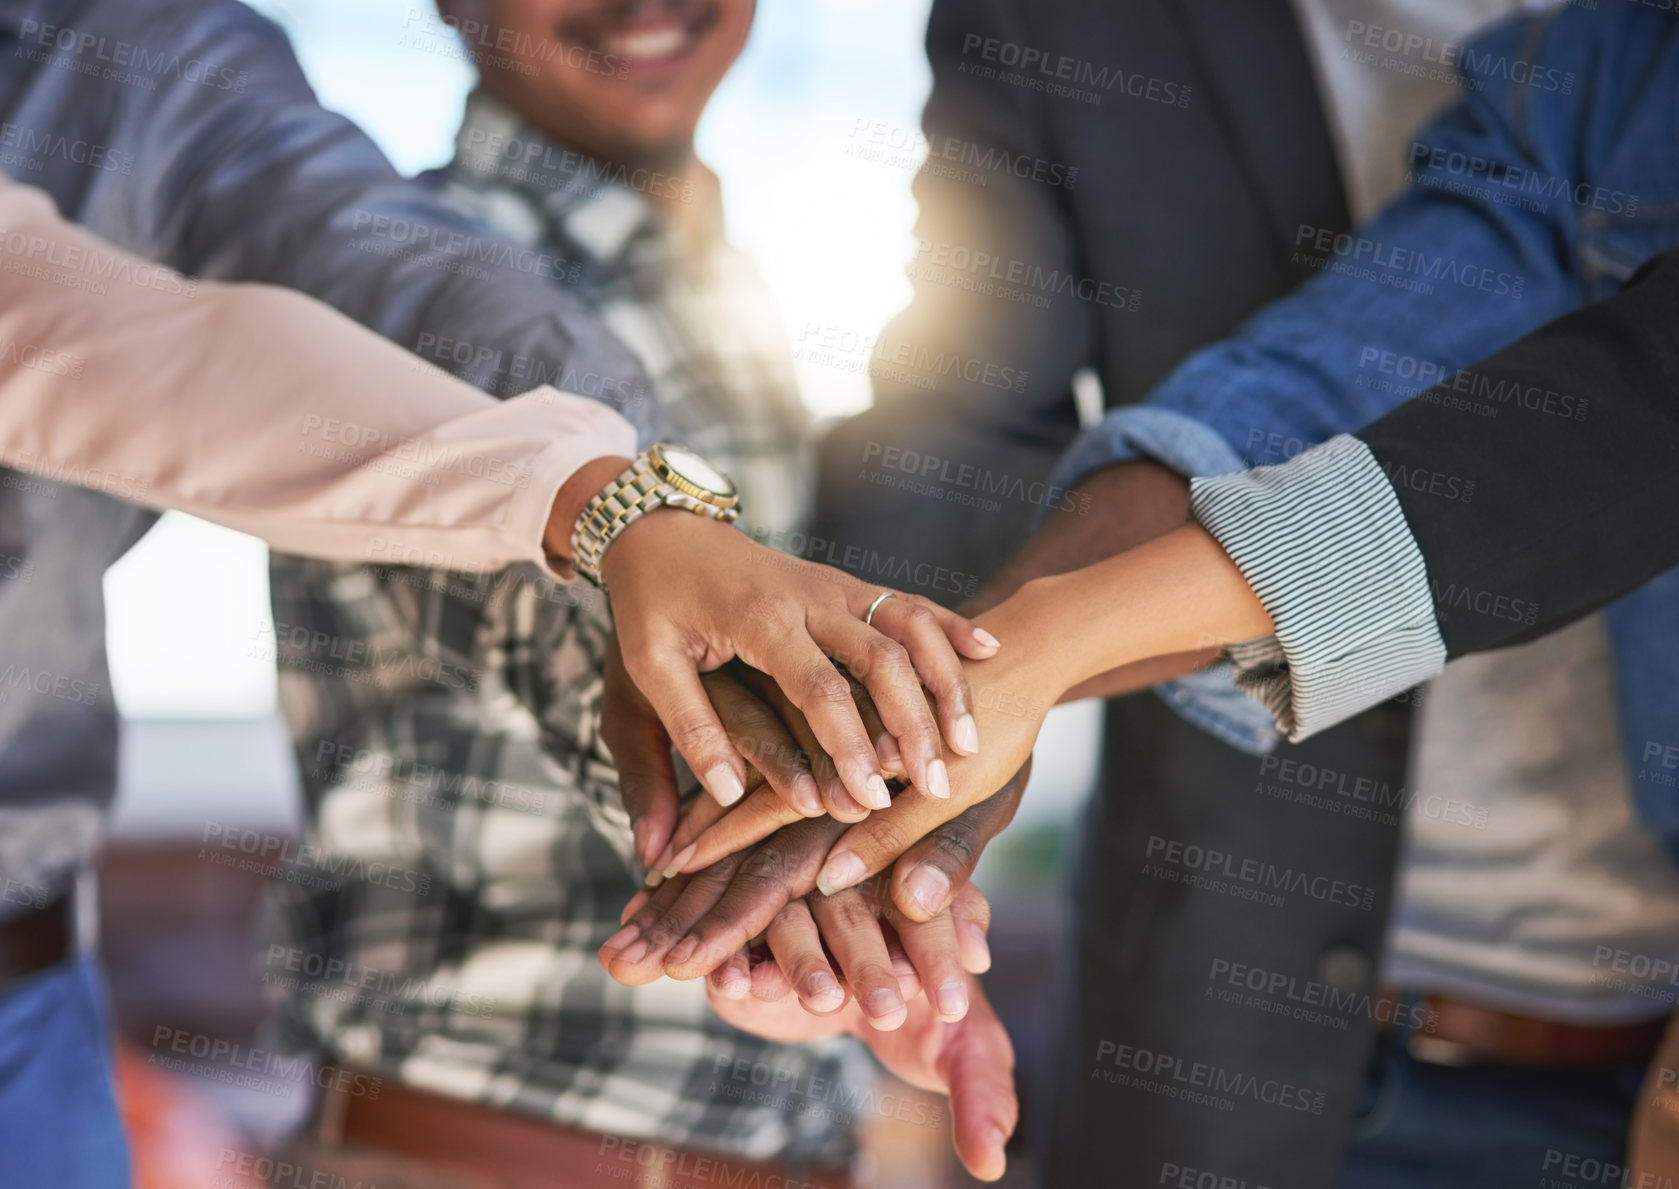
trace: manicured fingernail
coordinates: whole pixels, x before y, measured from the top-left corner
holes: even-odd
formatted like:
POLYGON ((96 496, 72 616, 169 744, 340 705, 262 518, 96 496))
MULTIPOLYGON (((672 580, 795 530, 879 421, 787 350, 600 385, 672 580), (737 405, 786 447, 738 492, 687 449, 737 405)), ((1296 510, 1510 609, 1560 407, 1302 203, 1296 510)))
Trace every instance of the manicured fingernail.
POLYGON ((641 931, 637 925, 626 925, 605 942, 602 948, 609 951, 615 951, 622 948, 639 935, 641 931))
POLYGON ((901 751, 894 737, 888 733, 883 733, 876 742, 876 749, 883 768, 893 771, 901 771, 902 759, 901 751))
POLYGON ((649 943, 644 939, 639 939, 617 955, 614 960, 618 962, 633 965, 638 963, 644 959, 649 951, 649 943))
POLYGON ((983 647, 994 651, 1000 647, 1000 641, 993 635, 984 629, 976 627, 973 633, 974 640, 983 647))
POLYGON ((692 956, 698 947, 697 940, 691 937, 687 937, 682 940, 670 951, 665 960, 666 966, 678 966, 687 962, 692 956))
POLYGON ((979 741, 976 721, 972 713, 964 713, 954 724, 950 741, 952 747, 960 754, 969 756, 977 754, 979 747, 979 741))
POLYGON ((818 879, 818 889, 826 896, 855 885, 865 877, 866 865, 855 853, 846 852, 829 858, 818 879))
POLYGON ((865 805, 872 809, 885 809, 891 806, 891 794, 885 781, 878 773, 870 776, 866 784, 867 796, 863 799, 865 805))
POLYGON ((947 766, 942 759, 935 759, 928 765, 927 776, 927 792, 935 798, 948 800, 951 795, 951 789, 947 766))
POLYGON ((906 892, 925 912, 930 917, 941 911, 950 891, 950 880, 942 870, 927 863, 916 867, 907 874, 904 883, 906 892))
POLYGON ((650 889, 657 888, 666 879, 660 870, 650 870, 647 874, 644 880, 644 887, 650 889))
POLYGON ((662 873, 666 879, 671 878, 680 873, 688 861, 692 859, 697 850, 697 842, 691 843, 678 854, 663 868, 662 873))
POLYGON ((1008 1134, 999 1127, 991 1127, 990 1132, 991 1139, 990 1146, 1000 1155, 1004 1155, 1008 1139, 1008 1134))
POLYGON ((974 962, 970 967, 970 973, 982 973, 989 969, 991 964, 991 955, 984 931, 974 922, 957 917, 956 927, 969 946, 974 950, 974 962))
POLYGON ((823 804, 819 788, 813 778, 808 775, 801 774, 792 781, 792 790, 795 806, 802 814, 808 817, 823 816, 826 811, 823 804))
POLYGON ((744 795, 744 787, 742 781, 733 768, 726 764, 717 764, 708 770, 704 783, 707 790, 723 807, 731 806, 744 795))
POLYGON ((817 1006, 829 1010, 836 1008, 844 999, 843 991, 833 976, 825 971, 812 973, 805 981, 805 989, 803 998, 813 1006, 817 1006))
POLYGON ((872 1019, 879 1020, 904 1011, 904 1005, 901 997, 896 991, 885 988, 879 988, 865 995, 862 1005, 866 1014, 872 1019))
POLYGON ((937 989, 936 998, 939 1013, 949 1017, 959 1017, 965 1014, 969 1005, 968 993, 965 984, 959 981, 946 984, 937 989))
POLYGON ((673 840, 668 842, 655 859, 647 865, 652 869, 661 872, 671 863, 674 856, 673 840))

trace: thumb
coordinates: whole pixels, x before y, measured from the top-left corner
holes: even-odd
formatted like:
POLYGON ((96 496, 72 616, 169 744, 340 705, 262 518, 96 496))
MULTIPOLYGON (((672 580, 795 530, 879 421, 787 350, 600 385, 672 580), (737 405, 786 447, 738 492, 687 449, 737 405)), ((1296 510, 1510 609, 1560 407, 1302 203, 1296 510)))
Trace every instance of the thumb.
POLYGON ((625 655, 625 667, 642 700, 648 704, 706 791, 724 806, 734 805, 745 793, 746 764, 726 732, 701 681, 694 659, 677 647, 656 644, 625 655))
POLYGON ((680 791, 672 755, 672 742, 659 717, 630 680, 614 650, 608 659, 602 710, 601 741, 609 751, 618 770, 622 801, 631 819, 637 862, 649 868, 671 839, 679 815, 680 791))
POLYGON ((946 1026, 950 1034, 939 1062, 949 1092, 955 1149, 965 1168, 976 1178, 988 1182, 999 1179, 1006 1170, 1005 1146, 1018 1121, 1018 1104, 1013 1077, 1014 1053, 1006 1031, 975 980, 972 985, 970 1013, 962 1020, 946 1026))

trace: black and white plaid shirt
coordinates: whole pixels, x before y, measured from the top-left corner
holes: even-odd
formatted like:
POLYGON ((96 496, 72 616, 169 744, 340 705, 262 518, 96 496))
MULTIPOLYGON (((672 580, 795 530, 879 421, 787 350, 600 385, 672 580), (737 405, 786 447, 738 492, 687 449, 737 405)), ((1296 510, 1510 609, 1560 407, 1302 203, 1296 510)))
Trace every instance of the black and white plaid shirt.
MULTIPOLYGON (((698 982, 622 987, 603 973, 595 956, 641 881, 613 768, 596 734, 608 616, 596 592, 543 580, 534 569, 468 577, 414 569, 341 566, 276 556, 270 569, 282 703, 294 737, 313 820, 308 847, 272 892, 265 978, 284 995, 283 1022, 292 1041, 412 1085, 607 1133, 740 1156, 831 1164, 847 1161, 869 1096, 869 1061, 849 1040, 802 1047, 769 1045, 719 1024, 698 982)), ((778 531, 798 524, 807 505, 806 416, 797 399, 786 338, 756 270, 724 241, 717 188, 683 190, 694 225, 679 234, 646 197, 674 179, 620 172, 554 144, 481 95, 473 97, 457 141, 457 158, 435 178, 444 196, 531 247, 531 264, 580 292, 647 367, 657 400, 681 438, 735 475, 755 531, 778 531)), ((537 361, 495 359, 496 389, 504 396, 557 378, 537 361)), ((421 348, 439 359, 483 346, 440 341, 421 348)))

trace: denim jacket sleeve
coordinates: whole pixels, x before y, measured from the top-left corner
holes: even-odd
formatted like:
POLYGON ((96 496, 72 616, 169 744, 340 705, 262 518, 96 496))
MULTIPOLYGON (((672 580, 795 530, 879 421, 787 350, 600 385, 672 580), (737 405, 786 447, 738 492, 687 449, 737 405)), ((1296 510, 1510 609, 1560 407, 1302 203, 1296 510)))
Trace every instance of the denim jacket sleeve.
MULTIPOLYGON (((1586 293, 1578 258, 1582 211, 1574 183, 1590 175, 1624 95, 1615 82, 1617 71, 1637 69, 1640 16, 1570 9, 1502 24, 1464 50, 1459 64, 1464 90, 1459 102, 1417 135, 1406 151, 1412 167, 1409 188, 1364 227, 1346 234, 1304 225, 1294 229, 1294 252, 1321 274, 1248 320, 1232 337, 1195 353, 1165 380, 1142 406, 1117 409, 1077 440, 1058 466, 1053 482, 1068 488, 1101 466, 1147 456, 1195 477, 1281 462, 1337 434, 1351 432, 1583 301, 1586 293)), ((1201 688, 1163 687, 1169 702, 1231 744, 1259 751, 1275 743, 1275 731, 1259 732, 1250 713, 1236 718, 1228 667, 1192 678, 1201 688)), ((1480 391, 1464 383, 1463 416, 1498 416, 1502 394, 1480 391)))
MULTIPOLYGON (((1511 202, 1510 187, 1475 180, 1489 176, 1573 179, 1581 175, 1580 137, 1591 134, 1593 74, 1609 72, 1601 51, 1619 44, 1606 37, 1582 38, 1576 26, 1599 32, 1607 17, 1571 9, 1556 16, 1515 20, 1481 38, 1464 52, 1464 98, 1418 135, 1408 151, 1413 167, 1409 189, 1361 229, 1343 235, 1303 224, 1294 231, 1294 252, 1322 274, 1254 316, 1230 338, 1193 354, 1153 392, 1147 405, 1209 427, 1248 465, 1276 463, 1338 433, 1351 432, 1451 374, 1583 302, 1584 292, 1574 257, 1579 211, 1566 192, 1511 202), (1553 78, 1557 92, 1512 82, 1511 75, 1553 78)), ((1065 485, 1127 452, 1104 452, 1096 442, 1127 439, 1110 424, 1086 432, 1068 455, 1078 463, 1056 476, 1065 485)), ((1113 423, 1133 424, 1129 409, 1109 414, 1113 423)))
POLYGON ((355 123, 320 106, 279 27, 233 0, 172 0, 136 5, 123 0, 82 0, 58 18, 107 45, 128 44, 131 58, 196 64, 161 74, 151 86, 124 85, 81 71, 59 115, 102 124, 97 138, 130 152, 135 169, 98 172, 65 212, 121 245, 187 273, 220 280, 259 281, 304 291, 480 388, 505 396, 532 386, 512 378, 534 376, 558 388, 607 402, 635 423, 643 440, 655 432, 657 416, 640 364, 575 297, 554 283, 576 264, 526 250, 458 213, 397 171, 355 123))

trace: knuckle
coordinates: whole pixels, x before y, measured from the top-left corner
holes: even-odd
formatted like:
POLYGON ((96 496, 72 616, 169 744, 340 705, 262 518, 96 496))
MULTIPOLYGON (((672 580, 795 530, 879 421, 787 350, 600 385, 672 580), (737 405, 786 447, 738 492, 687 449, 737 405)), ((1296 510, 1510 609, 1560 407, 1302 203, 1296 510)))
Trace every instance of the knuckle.
POLYGON ((967 676, 958 665, 953 662, 949 671, 939 671, 930 675, 930 680, 926 683, 929 692, 938 704, 945 705, 960 701, 966 705, 970 700, 969 694, 970 684, 967 676))
POLYGON ((900 613, 910 626, 919 630, 938 627, 938 617, 929 605, 916 596, 899 595, 899 599, 903 604, 900 613))
POLYGON ((696 707, 682 709, 674 714, 666 727, 674 742, 683 750, 705 746, 713 742, 716 731, 715 721, 706 710, 696 707))
POLYGON ((780 886, 785 879, 787 872, 786 854, 777 846, 764 846, 744 861, 736 877, 736 886, 744 890, 780 886))
POLYGON ((662 646, 651 640, 638 639, 632 642, 622 643, 621 653, 625 669, 635 683, 640 686, 642 677, 660 670, 667 659, 668 653, 662 646))
POLYGON ((843 703, 849 705, 851 701, 850 686, 844 677, 830 664, 825 661, 812 663, 804 679, 805 696, 815 703, 827 705, 843 703))
POLYGON ((853 894, 842 894, 830 900, 830 910, 835 927, 839 932, 850 933, 873 927, 877 919, 872 907, 864 896, 853 894))
POLYGON ((948 872, 966 872, 977 862, 980 852, 979 843, 971 831, 963 827, 947 826, 939 830, 931 839, 931 853, 927 858, 948 872))
POLYGON ((887 637, 877 636, 867 644, 863 660, 866 666, 864 673, 896 672, 908 669, 910 664, 907 651, 901 644, 887 637))
POLYGON ((783 627, 793 623, 795 607, 782 593, 774 591, 763 591, 755 594, 746 602, 740 622, 748 624, 754 623, 776 627, 783 627))
POLYGON ((913 841, 906 830, 895 822, 876 815, 863 824, 860 828, 868 843, 882 853, 894 857, 902 854, 913 841))
POLYGON ((737 851, 724 857, 691 877, 693 886, 702 889, 703 894, 714 897, 721 894, 727 889, 740 865, 747 856, 737 851))
POLYGON ((688 929, 686 923, 667 913, 662 913, 651 925, 643 930, 644 936, 648 939, 650 955, 666 951, 688 933, 688 929))

